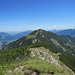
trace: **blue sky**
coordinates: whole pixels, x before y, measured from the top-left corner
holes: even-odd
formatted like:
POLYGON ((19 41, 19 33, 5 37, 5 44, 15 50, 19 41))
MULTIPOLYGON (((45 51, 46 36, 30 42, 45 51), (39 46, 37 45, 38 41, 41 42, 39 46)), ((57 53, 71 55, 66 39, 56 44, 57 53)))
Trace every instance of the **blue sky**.
POLYGON ((0 31, 18 31, 31 30, 41 28, 48 30, 46 29, 62 29, 71 28, 75 28, 75 0, 0 0, 0 31))

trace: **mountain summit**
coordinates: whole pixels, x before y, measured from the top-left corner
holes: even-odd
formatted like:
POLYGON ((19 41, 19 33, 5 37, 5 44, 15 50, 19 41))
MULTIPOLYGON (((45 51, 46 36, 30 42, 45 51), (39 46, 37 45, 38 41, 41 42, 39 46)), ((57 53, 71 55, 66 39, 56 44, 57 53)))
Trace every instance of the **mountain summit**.
POLYGON ((71 55, 75 55, 75 49, 74 51, 75 47, 75 39, 73 37, 67 36, 58 36, 58 35, 51 32, 46 31, 42 29, 37 29, 39 30, 36 30, 29 34, 21 38, 16 41, 13 42, 9 44, 3 48, 4 50, 9 49, 17 48, 18 47, 28 45, 34 44, 40 42, 46 43, 53 47, 58 51, 60 52, 64 52, 70 54, 71 55))
POLYGON ((29 34, 19 39, 18 40, 11 43, 4 47, 5 51, 7 49, 11 49, 15 48, 26 45, 34 44, 40 42, 44 42, 50 44, 50 41, 52 43, 50 39, 51 38, 59 37, 59 36, 51 32, 48 32, 42 29, 37 29, 39 30, 36 30, 29 34), (15 44, 15 45, 14 46, 14 44, 15 44))

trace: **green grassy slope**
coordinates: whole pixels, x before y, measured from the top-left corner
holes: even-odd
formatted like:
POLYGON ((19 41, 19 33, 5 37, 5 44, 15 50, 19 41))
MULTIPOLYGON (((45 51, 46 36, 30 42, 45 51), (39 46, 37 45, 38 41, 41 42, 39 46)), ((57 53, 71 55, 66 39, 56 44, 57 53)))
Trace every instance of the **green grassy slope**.
MULTIPOLYGON (((55 51, 54 48, 50 47, 47 47, 49 46, 43 43, 40 43, 36 44, 38 43, 34 44, 30 46, 22 46, 22 47, 10 50, 0 51, 0 61, 1 59, 0 64, 0 75, 24 75, 32 73, 34 73, 35 70, 38 71, 39 75, 50 75, 48 74, 53 73, 53 75, 67 75, 65 74, 70 75, 74 75, 72 71, 67 67, 69 65, 65 66, 59 59, 60 57, 58 56, 62 54, 61 53, 55 52, 53 51, 55 51), (43 58, 45 59, 42 59, 43 58)), ((73 65, 75 64, 68 64, 72 66, 73 65)), ((67 63, 70 61, 69 59, 67 63)), ((61 59, 62 61, 62 58, 61 59)))

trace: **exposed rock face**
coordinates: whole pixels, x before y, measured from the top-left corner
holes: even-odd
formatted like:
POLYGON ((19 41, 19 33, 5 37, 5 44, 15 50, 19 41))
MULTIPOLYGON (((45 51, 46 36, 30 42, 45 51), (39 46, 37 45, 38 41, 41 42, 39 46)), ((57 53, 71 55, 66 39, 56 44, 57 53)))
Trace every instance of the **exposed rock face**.
POLYGON ((24 68, 23 64, 21 67, 21 65, 18 67, 8 71, 9 73, 14 72, 18 70, 22 70, 24 68))
POLYGON ((32 39, 32 43, 34 43, 34 44, 38 42, 42 42, 38 39, 34 39, 33 41, 32 39))
MULTIPOLYGON (((37 57, 43 60, 47 60, 46 61, 55 65, 63 69, 67 69, 69 71, 73 71, 71 69, 64 65, 65 64, 60 64, 59 58, 58 60, 51 54, 53 53, 48 50, 50 49, 46 49, 43 47, 39 47, 41 48, 30 48, 31 52, 31 56, 33 57, 37 57)), ((50 73, 47 74, 49 75, 54 75, 54 72, 50 72, 50 73)), ((74 72, 72 72, 73 74, 74 75, 75 75, 74 72)), ((56 54, 59 55, 61 53, 56 54)), ((46 73, 47 73, 47 72, 46 71, 46 73)))
POLYGON ((36 56, 41 59, 44 60, 48 61, 49 62, 59 66, 60 68, 59 62, 50 54, 49 50, 42 47, 40 49, 38 48, 33 48, 29 49, 31 50, 31 55, 32 57, 36 56))
POLYGON ((36 39, 32 40, 32 43, 37 43, 37 41, 39 40, 36 39))
POLYGON ((21 61, 20 57, 16 57, 15 61, 21 61))

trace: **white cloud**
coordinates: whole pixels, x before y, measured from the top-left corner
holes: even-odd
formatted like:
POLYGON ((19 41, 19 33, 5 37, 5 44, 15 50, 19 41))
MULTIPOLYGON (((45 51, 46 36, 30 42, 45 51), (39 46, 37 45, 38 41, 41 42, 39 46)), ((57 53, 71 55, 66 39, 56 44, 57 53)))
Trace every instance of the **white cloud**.
POLYGON ((51 28, 48 28, 49 31, 51 28))
POLYGON ((53 28, 56 28, 56 26, 53 26, 53 28))

